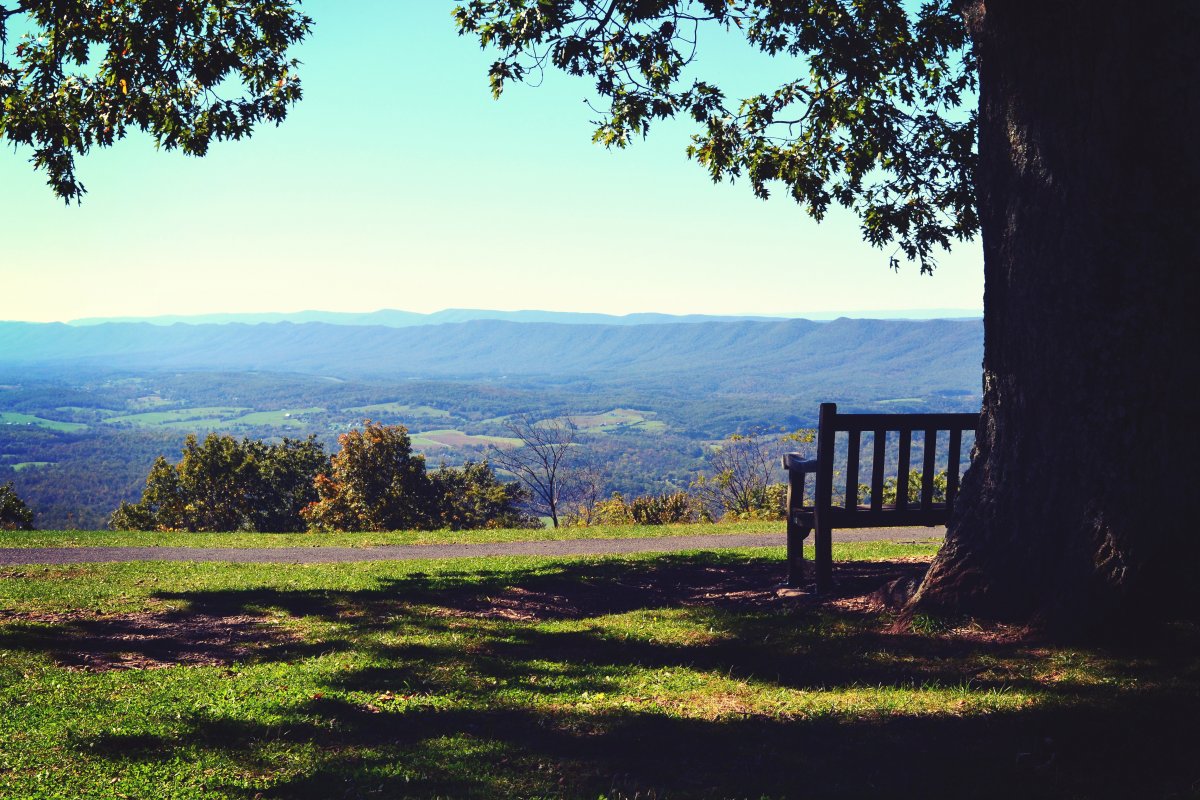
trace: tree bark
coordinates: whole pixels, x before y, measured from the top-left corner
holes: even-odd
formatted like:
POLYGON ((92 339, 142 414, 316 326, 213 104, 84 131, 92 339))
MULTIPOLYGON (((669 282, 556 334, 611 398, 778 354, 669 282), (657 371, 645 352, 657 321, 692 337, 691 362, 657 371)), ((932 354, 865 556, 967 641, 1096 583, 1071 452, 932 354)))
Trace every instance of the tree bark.
POLYGON ((975 456, 964 481, 944 545, 908 611, 961 612, 1001 619, 1035 621, 1066 630, 1108 625, 1120 617, 1196 606, 1200 559, 1200 517, 1188 499, 1200 460, 1197 405, 1188 380, 1195 378, 1200 224, 1200 2, 1095 3, 1090 0, 977 0, 963 9, 980 60, 980 127, 977 183, 985 263, 983 405, 975 456))

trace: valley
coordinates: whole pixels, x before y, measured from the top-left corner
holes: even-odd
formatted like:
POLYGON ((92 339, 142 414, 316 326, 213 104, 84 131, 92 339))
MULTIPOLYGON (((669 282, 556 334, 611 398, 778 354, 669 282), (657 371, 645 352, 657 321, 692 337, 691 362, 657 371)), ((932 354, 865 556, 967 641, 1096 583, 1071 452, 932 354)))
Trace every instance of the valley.
POLYGON ((781 433, 815 425, 819 402, 837 401, 844 411, 969 411, 977 409, 981 330, 978 320, 724 321, 642 325, 549 324, 486 320, 405 328, 321 324, 189 325, 106 324, 82 327, 0 322, 0 484, 10 481, 35 510, 39 527, 98 529, 121 501, 137 498, 154 457, 177 458, 184 435, 216 432, 258 439, 315 437, 332 453, 339 435, 370 421, 407 426, 415 448, 433 465, 485 458, 489 448, 517 445, 505 423, 512 416, 569 421, 604 474, 605 489, 629 496, 685 488, 704 467, 705 450, 732 433, 758 430, 781 433), (399 342, 388 339, 398 334, 417 338, 399 342), (212 349, 223 340, 232 350, 212 349))

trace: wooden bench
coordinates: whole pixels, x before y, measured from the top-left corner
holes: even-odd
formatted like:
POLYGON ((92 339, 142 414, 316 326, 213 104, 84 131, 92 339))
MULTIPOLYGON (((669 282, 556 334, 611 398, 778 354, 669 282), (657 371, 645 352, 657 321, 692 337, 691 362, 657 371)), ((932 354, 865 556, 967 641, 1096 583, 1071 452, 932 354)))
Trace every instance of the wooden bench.
POLYGON ((787 546, 788 586, 799 587, 804 579, 803 540, 814 530, 816 592, 827 593, 832 587, 831 533, 834 528, 851 528, 940 525, 948 521, 959 486, 959 468, 962 461, 962 430, 975 431, 980 415, 968 413, 900 414, 838 414, 836 403, 821 404, 816 459, 806 460, 794 453, 783 456, 783 466, 788 472, 787 517, 787 546), (895 504, 883 505, 887 433, 898 432, 898 459, 895 504), (859 470, 862 433, 874 434, 869 505, 859 505, 859 470), (840 505, 833 504, 835 440, 839 432, 845 432, 848 443, 845 474, 845 499, 840 505), (924 432, 920 499, 911 503, 908 494, 913 431, 924 432), (944 502, 934 503, 937 434, 948 431, 947 476, 944 502), (805 505, 805 476, 815 474, 815 490, 812 505, 805 505))

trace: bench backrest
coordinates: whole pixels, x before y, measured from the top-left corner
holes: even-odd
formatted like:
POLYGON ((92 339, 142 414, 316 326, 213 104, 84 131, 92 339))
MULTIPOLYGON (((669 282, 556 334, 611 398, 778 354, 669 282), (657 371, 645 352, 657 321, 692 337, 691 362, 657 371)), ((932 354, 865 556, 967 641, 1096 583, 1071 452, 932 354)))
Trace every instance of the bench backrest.
POLYGON ((840 414, 835 403, 824 403, 820 407, 816 463, 806 462, 807 472, 815 472, 815 511, 835 527, 887 525, 931 525, 945 523, 958 490, 960 466, 962 462, 962 431, 975 431, 980 415, 969 413, 892 414, 840 414), (882 501, 887 437, 892 431, 899 434, 895 506, 885 508, 882 501), (863 432, 874 434, 869 507, 860 508, 858 504, 861 440, 863 432), (845 476, 845 503, 833 505, 835 442, 837 433, 847 433, 848 449, 845 476), (914 503, 909 501, 908 490, 914 430, 924 434, 920 498, 914 503), (941 430, 948 432, 947 479, 944 503, 934 503, 938 434, 941 430))

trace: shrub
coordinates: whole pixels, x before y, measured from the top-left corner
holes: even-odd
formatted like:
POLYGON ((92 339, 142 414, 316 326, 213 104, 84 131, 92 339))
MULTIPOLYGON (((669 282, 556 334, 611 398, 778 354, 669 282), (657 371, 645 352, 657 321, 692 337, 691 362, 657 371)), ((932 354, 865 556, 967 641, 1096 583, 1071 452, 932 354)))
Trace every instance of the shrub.
POLYGON ((584 526, 589 524, 608 525, 653 525, 691 523, 712 520, 704 512, 703 506, 698 499, 683 490, 655 495, 641 496, 627 500, 619 493, 615 493, 609 498, 595 502, 590 509, 581 509, 568 515, 567 525, 584 526))
POLYGON ((34 530, 34 517, 32 512, 16 492, 12 483, 9 482, 0 486, 0 530, 34 530))
POLYGON ((248 439, 239 440, 227 435, 209 434, 201 444, 194 434, 186 437, 180 461, 173 465, 160 455, 149 472, 141 500, 137 504, 124 503, 110 516, 109 527, 116 530, 191 531, 248 531, 279 532, 304 530, 301 509, 317 497, 312 483, 324 460, 323 449, 313 436, 303 440, 284 439, 275 445, 248 439))

